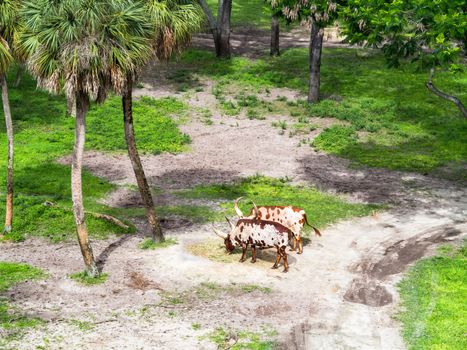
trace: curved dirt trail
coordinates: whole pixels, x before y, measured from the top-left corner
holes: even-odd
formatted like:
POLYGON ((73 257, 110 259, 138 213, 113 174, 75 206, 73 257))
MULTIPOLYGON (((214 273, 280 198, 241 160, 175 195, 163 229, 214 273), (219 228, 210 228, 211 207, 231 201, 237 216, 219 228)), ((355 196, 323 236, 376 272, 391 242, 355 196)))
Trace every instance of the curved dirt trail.
MULTIPOLYGON (((104 272, 109 274, 109 280, 102 286, 83 287, 70 280, 64 273, 81 269, 81 259, 75 242, 53 245, 40 239, 31 239, 21 244, 5 244, 0 253, 0 260, 27 262, 47 270, 50 278, 41 282, 29 282, 16 286, 8 292, 10 299, 29 314, 51 321, 44 328, 30 332, 17 348, 34 349, 49 339, 49 348, 98 349, 216 349, 206 337, 219 326, 262 332, 263 325, 270 325, 278 331, 279 349, 404 349, 397 322, 391 318, 398 306, 398 295, 395 286, 408 265, 421 257, 432 253, 437 244, 461 239, 466 233, 467 191, 460 184, 416 174, 369 168, 352 169, 346 160, 316 152, 309 146, 298 147, 299 138, 279 134, 270 121, 287 117, 272 114, 263 121, 226 117, 214 111, 213 125, 206 126, 193 115, 192 121, 180 128, 193 139, 190 152, 176 155, 143 156, 143 161, 151 185, 165 189, 189 188, 197 184, 229 182, 258 173, 275 177, 289 177, 294 183, 312 185, 357 202, 390 204, 393 209, 368 217, 341 222, 324 229, 322 238, 313 238, 300 257, 290 252, 290 272, 286 274, 271 269, 271 253, 263 252, 263 262, 255 264, 214 262, 191 254, 189 248, 192 244, 214 238, 210 225, 183 225, 165 230, 168 236, 177 238, 179 244, 162 250, 144 251, 136 247, 143 234, 92 242, 104 272), (238 289, 243 283, 270 288, 270 293, 259 290, 245 292, 238 289), (91 322, 94 328, 84 332, 76 327, 76 320, 91 322), (213 292, 205 285, 210 283, 221 286, 213 292), (180 302, 167 302, 174 295, 180 302)), ((93 173, 119 185, 136 184, 127 156, 86 152, 85 165, 93 173)), ((138 206, 138 195, 122 186, 106 200, 108 204, 123 207, 138 206)), ((193 106, 204 106, 216 111, 216 101, 209 92, 196 92, 186 101, 193 106)), ((151 88, 151 81, 145 81, 146 89, 134 93, 161 96, 173 93, 151 88)), ((270 94, 295 96, 293 91, 280 90, 270 94)), ((316 119, 321 129, 334 121, 316 119)), ((308 135, 312 138, 321 132, 319 128, 308 135)), ((161 203, 168 198, 156 197, 161 203)), ((218 224, 224 230, 226 225, 218 224)))

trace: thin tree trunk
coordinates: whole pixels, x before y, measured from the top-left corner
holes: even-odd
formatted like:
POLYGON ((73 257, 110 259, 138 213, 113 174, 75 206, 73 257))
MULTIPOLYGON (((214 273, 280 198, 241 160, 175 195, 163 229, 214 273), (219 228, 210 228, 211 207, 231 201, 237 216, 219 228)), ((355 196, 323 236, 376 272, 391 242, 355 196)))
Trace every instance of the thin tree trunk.
POLYGON ((133 123, 132 108, 132 88, 131 77, 127 77, 126 87, 122 99, 122 103, 124 118, 124 125, 125 137, 127 145, 129 158, 130 158, 139 189, 146 211, 147 220, 151 228, 154 241, 159 242, 164 241, 164 236, 155 212, 154 204, 152 196, 136 146, 133 123))
POLYGON ((311 34, 310 40, 309 55, 310 77, 309 84, 308 103, 314 103, 319 102, 320 96, 320 71, 322 48, 324 33, 323 29, 318 26, 315 21, 312 21, 311 34))
POLYGON ((217 21, 217 37, 215 38, 216 46, 216 56, 222 58, 230 58, 231 54, 230 37, 231 26, 230 19, 231 21, 231 16, 232 0, 219 0, 218 14, 217 21))
POLYGON ((67 96, 67 114, 72 117, 75 118, 76 118, 76 100, 75 96, 67 96))
POLYGON ((457 97, 449 95, 441 91, 435 87, 432 80, 433 80, 434 73, 434 69, 433 67, 430 71, 429 79, 427 83, 426 82, 426 87, 433 93, 440 97, 449 101, 455 104, 458 108, 465 118, 467 118, 467 110, 460 100, 457 97))
POLYGON ((279 56, 280 52, 279 45, 279 34, 280 30, 279 23, 279 19, 277 16, 273 15, 271 18, 271 38, 270 55, 273 56, 279 56))
POLYGON ((24 73, 25 68, 23 64, 20 64, 18 68, 15 81, 13 86, 16 88, 19 87, 20 83, 21 83, 22 77, 24 73))
POLYGON ((13 174, 14 152, 13 133, 13 129, 12 118, 10 109, 8 92, 7 83, 5 75, 0 75, 0 83, 2 90, 2 95, 3 107, 5 118, 6 127, 8 144, 8 153, 7 176, 6 206, 6 211, 4 231, 5 233, 11 232, 12 227, 13 211, 13 199, 14 179, 13 174))
POLYGON ((75 124, 75 140, 72 159, 71 180, 73 207, 73 211, 76 225, 78 240, 88 275, 95 278, 99 273, 93 254, 89 240, 87 227, 85 221, 85 215, 83 203, 82 186, 82 162, 84 149, 86 128, 85 124, 86 115, 89 108, 89 101, 88 96, 81 92, 76 92, 76 98, 77 112, 75 124))

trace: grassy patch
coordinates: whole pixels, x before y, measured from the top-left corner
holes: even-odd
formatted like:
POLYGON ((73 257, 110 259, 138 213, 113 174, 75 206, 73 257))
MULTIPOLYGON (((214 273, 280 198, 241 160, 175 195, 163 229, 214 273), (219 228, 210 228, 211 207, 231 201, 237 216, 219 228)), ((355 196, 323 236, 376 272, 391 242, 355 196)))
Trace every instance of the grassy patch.
MULTIPOLYGON (((263 1, 249 0, 232 0, 232 7, 231 22, 232 26, 252 26, 264 29, 269 29, 271 25, 271 11, 270 6, 263 1)), ((213 11, 214 16, 217 17, 218 0, 206 0, 213 11)))
MULTIPOLYGON (((74 237, 74 222, 71 209, 70 167, 55 163, 56 158, 72 153, 74 130, 74 119, 66 116, 66 102, 63 96, 52 96, 36 89, 36 82, 25 74, 19 88, 10 87, 9 92, 15 132, 15 214, 12 233, 5 236, 9 239, 19 241, 30 235, 46 237, 55 242, 74 237), (54 202, 53 206, 43 205, 47 202, 54 202)), ((183 116, 188 108, 177 100, 168 98, 157 100, 142 98, 134 103, 136 137, 140 151, 155 154, 162 152, 180 152, 186 149, 189 138, 180 132, 172 115, 183 116)), ((87 117, 87 147, 107 151, 126 151, 123 133, 123 120, 119 97, 113 97, 101 106, 93 105, 87 117)), ((98 199, 104 197, 115 186, 84 171, 83 178, 83 185, 85 208, 91 211, 110 214, 115 210, 98 203, 98 199)), ((104 220, 87 216, 87 223, 92 238, 103 238, 113 233, 127 233, 135 229, 125 230, 104 220)), ((0 149, 6 150, 6 139, 2 109, 0 109, 0 149)), ((0 190, 0 218, 5 216, 5 195, 0 190)), ((6 169, 6 156, 1 156, 0 161, 0 169, 6 169)), ((14 72, 11 72, 9 82, 14 78, 14 72)))
MULTIPOLYGON (((29 328, 35 327, 43 323, 43 321, 37 318, 33 318, 23 315, 19 309, 10 305, 6 299, 0 297, 0 332, 2 335, 2 339, 0 339, 0 347, 6 344, 8 341, 21 338, 22 334, 29 328)), ((0 292, 4 292, 9 288, 18 283, 31 280, 43 278, 46 275, 39 269, 26 264, 13 263, 7 262, 0 262, 0 292)))
POLYGON ((219 327, 208 336, 209 340, 218 346, 219 349, 246 350, 246 349, 253 350, 267 350, 274 349, 277 344, 276 338, 278 333, 269 327, 261 332, 254 332, 246 330, 242 330, 238 331, 234 330, 227 330, 221 327, 219 327))
POLYGON ((82 272, 75 273, 70 275, 69 277, 73 280, 82 284, 87 285, 96 285, 105 283, 105 282, 108 278, 108 274, 104 273, 100 273, 98 277, 90 277, 86 271, 82 271, 82 272))
POLYGON ((467 246, 465 242, 463 247, 458 250, 442 248, 443 255, 421 260, 411 269, 399 285, 402 310, 398 317, 403 325, 403 336, 409 349, 467 349, 467 340, 465 333, 467 326, 467 320, 465 310, 465 302, 467 295, 467 246))
POLYGON ((141 242, 138 246, 140 249, 147 250, 147 249, 151 250, 164 248, 177 244, 177 240, 173 238, 170 238, 166 239, 162 242, 155 242, 150 238, 148 238, 141 242))
MULTIPOLYGON (((354 142, 354 135, 348 132, 339 150, 331 146, 335 132, 323 135, 317 147, 365 165, 430 173, 446 166, 452 169, 450 178, 463 178, 462 165, 467 159, 467 147, 463 144, 467 136, 467 123, 454 105, 430 93, 424 85, 429 74, 425 71, 420 71, 417 66, 408 62, 401 69, 386 68, 384 56, 376 51, 365 51, 369 55, 360 55, 361 50, 334 48, 325 48, 323 52, 321 82, 322 102, 305 109, 306 114, 301 117, 331 117, 348 122, 351 129, 370 133, 365 139, 354 142)), ((195 68, 197 74, 203 75, 215 80, 219 86, 218 90, 222 92, 224 87, 236 85, 259 91, 276 87, 284 87, 306 92, 308 84, 308 51, 304 49, 292 49, 283 52, 281 56, 253 60, 243 57, 235 57, 229 61, 217 60, 212 52, 197 50, 189 50, 182 55, 181 63, 195 68)), ((440 89, 456 96, 465 102, 467 98, 467 68, 462 74, 438 73, 436 83, 440 89)), ((276 102, 286 102, 282 99, 276 102)))
POLYGON ((189 198, 204 198, 228 200, 229 202, 221 205, 229 215, 235 215, 232 200, 241 196, 247 197, 239 204, 244 214, 248 214, 252 204, 248 204, 248 199, 254 200, 257 205, 291 205, 300 207, 306 210, 309 222, 315 226, 321 227, 342 219, 350 218, 356 216, 365 216, 369 214, 380 207, 374 205, 354 204, 348 203, 338 197, 325 194, 313 188, 295 186, 288 184, 286 179, 281 180, 268 178, 260 176, 256 176, 243 179, 233 184, 205 185, 196 186, 192 189, 178 192, 178 195, 189 198))
POLYGON ((88 332, 94 330, 95 326, 92 322, 79 320, 75 319, 72 319, 68 322, 72 325, 78 328, 80 331, 84 332, 88 332))

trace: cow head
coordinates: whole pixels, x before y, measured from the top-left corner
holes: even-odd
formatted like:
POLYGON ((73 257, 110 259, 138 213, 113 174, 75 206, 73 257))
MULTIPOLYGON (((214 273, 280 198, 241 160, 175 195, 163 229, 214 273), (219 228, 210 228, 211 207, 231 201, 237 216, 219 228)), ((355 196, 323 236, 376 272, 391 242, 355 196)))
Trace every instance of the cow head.
POLYGON ((235 245, 233 243, 231 238, 234 234, 235 227, 227 217, 226 218, 226 219, 230 226, 231 230, 228 234, 226 234, 217 229, 213 227, 213 229, 216 234, 217 235, 223 239, 224 239, 224 243, 227 251, 230 253, 235 249, 235 245))

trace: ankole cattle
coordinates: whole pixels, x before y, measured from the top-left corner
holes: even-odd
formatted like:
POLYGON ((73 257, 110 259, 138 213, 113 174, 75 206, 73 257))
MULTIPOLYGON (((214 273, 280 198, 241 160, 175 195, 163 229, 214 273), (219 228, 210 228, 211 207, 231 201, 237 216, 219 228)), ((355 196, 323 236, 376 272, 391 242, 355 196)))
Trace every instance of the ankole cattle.
POLYGON ((292 232, 286 227, 276 222, 253 219, 241 219, 234 225, 226 218, 232 230, 227 234, 213 228, 214 232, 220 237, 224 239, 224 243, 227 251, 231 252, 238 246, 242 247, 242 256, 240 262, 246 261, 246 252, 249 244, 251 245, 252 255, 251 263, 256 262, 256 249, 276 247, 277 251, 276 260, 272 268, 278 268, 281 258, 283 259, 284 268, 284 272, 288 272, 288 266, 286 250, 288 242, 289 236, 292 236, 292 232))
POLYGON ((300 208, 291 206, 257 206, 252 202, 254 206, 246 218, 238 206, 238 201, 244 197, 240 197, 234 201, 234 208, 237 214, 240 218, 266 220, 276 222, 283 225, 291 230, 293 234, 293 246, 290 251, 295 251, 298 241, 298 254, 303 253, 303 245, 301 237, 301 232, 305 223, 306 224, 314 229, 316 236, 322 236, 319 230, 309 224, 304 210, 300 208))

